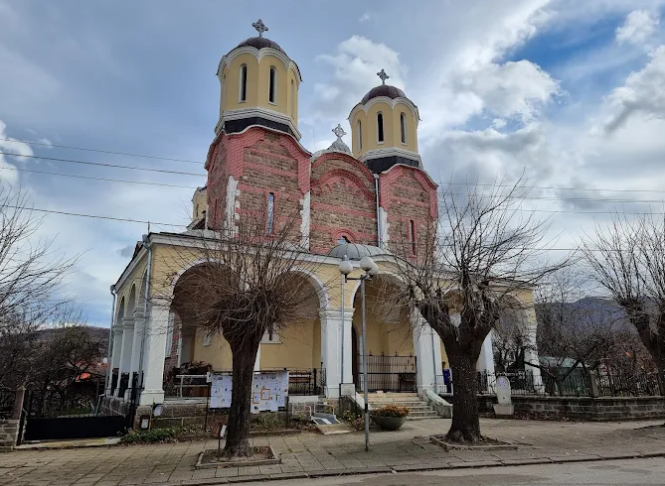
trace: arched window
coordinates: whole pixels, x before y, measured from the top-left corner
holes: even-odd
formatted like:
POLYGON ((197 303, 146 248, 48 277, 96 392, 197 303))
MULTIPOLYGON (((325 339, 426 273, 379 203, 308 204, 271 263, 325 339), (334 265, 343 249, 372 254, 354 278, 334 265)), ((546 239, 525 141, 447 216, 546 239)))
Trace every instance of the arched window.
POLYGON ((243 64, 240 68, 239 77, 240 75, 239 84, 239 101, 244 103, 247 99, 247 65, 243 64))
POLYGON ((359 120, 357 123, 357 129, 358 145, 358 149, 361 150, 362 150, 362 122, 359 120))
POLYGON ((295 118, 295 85, 294 80, 291 80, 291 105, 290 109, 292 118, 295 118))
POLYGON ((337 244, 348 244, 350 243, 349 239, 345 236, 341 236, 337 241, 337 244))
POLYGON ((384 123, 383 114, 378 112, 377 117, 377 122, 378 142, 383 144, 384 140, 384 123))
POLYGON ((401 136, 401 140, 402 144, 406 144, 406 136, 407 138, 406 131, 406 117, 405 113, 402 112, 400 115, 400 122, 401 136))
POLYGON ((274 231, 274 208, 275 198, 274 193, 270 192, 268 196, 267 209, 267 233, 271 235, 274 231))
POLYGON ((276 93, 277 73, 276 68, 273 66, 270 67, 269 82, 269 103, 276 103, 276 93))

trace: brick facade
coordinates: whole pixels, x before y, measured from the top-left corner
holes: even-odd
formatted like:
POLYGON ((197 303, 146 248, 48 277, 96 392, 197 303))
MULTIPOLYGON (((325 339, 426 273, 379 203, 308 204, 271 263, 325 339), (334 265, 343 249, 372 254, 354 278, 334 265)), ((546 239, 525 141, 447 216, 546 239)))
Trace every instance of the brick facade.
MULTIPOLYGON (((310 155, 291 136, 256 126, 239 133, 228 135, 222 132, 211 147, 206 166, 208 173, 208 225, 215 230, 224 228, 230 176, 237 184, 232 214, 235 228, 244 221, 258 223, 269 234, 268 207, 272 207, 274 233, 279 231, 288 221, 294 226, 294 239, 300 239, 306 196, 310 192, 309 216, 309 242, 311 252, 324 254, 334 247, 342 236, 352 243, 378 245, 376 180, 373 173, 362 163, 349 155, 334 152, 322 154, 311 164, 310 155)), ((379 175, 379 204, 387 213, 389 249, 413 259, 426 248, 423 243, 431 231, 431 222, 437 215, 437 187, 421 169, 397 165, 379 175)))

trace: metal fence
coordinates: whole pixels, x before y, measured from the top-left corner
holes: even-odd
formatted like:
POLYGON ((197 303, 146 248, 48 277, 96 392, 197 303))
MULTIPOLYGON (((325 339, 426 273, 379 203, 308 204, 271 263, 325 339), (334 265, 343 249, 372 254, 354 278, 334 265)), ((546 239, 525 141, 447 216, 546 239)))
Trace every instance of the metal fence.
MULTIPOLYGON (((540 380, 534 378, 533 370, 520 370, 505 372, 492 373, 485 371, 478 371, 476 378, 477 393, 482 394, 495 394, 497 377, 504 376, 509 379, 511 386, 511 395, 516 396, 537 395, 571 397, 618 397, 659 396, 659 390, 657 373, 643 370, 628 373, 607 369, 586 370, 581 367, 575 369, 565 368, 549 368, 548 372, 542 371, 540 380)), ((454 380, 451 372, 447 369, 445 375, 437 377, 437 389, 440 394, 454 394, 454 380)))
MULTIPOLYGON (((292 368, 280 368, 278 369, 264 369, 255 373, 275 371, 283 371, 285 370, 289 372, 289 396, 319 396, 325 394, 326 378, 325 369, 311 368, 298 369, 292 368)), ((164 383, 165 397, 168 399, 195 399, 210 397, 210 383, 207 382, 207 375, 177 375, 164 383)), ((232 371, 229 370, 213 371, 214 374, 228 374, 232 375, 232 371)))
MULTIPOLYGON (((402 356, 368 355, 367 360, 368 388, 370 392, 380 391, 391 392, 413 392, 417 391, 416 378, 416 371, 417 369, 415 356, 402 356)), ((356 381, 357 391, 360 392, 364 390, 364 375, 362 369, 362 364, 363 356, 358 356, 358 363, 360 364, 356 381)))

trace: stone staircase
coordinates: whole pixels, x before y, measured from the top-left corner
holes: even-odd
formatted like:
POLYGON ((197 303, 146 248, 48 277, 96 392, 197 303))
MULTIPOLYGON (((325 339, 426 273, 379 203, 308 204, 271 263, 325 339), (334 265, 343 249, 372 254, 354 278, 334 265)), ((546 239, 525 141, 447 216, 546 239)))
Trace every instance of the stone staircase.
POLYGON ((378 408, 387 405, 395 405, 408 408, 410 412, 406 419, 410 420, 418 420, 439 418, 439 415, 435 412, 433 408, 428 405, 427 401, 421 399, 417 393, 373 393, 369 395, 369 402, 370 408, 378 408))

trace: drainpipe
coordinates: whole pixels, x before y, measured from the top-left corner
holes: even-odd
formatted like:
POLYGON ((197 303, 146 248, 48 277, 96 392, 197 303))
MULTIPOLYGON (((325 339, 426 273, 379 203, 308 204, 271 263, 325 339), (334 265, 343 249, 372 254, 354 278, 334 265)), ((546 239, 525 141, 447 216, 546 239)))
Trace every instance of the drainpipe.
POLYGON ((111 382, 112 384, 112 365, 113 337, 113 328, 115 321, 116 290, 115 285, 111 285, 110 290, 113 297, 112 301, 112 305, 111 324, 109 331, 109 336, 107 358, 106 383, 105 381, 105 394, 108 387, 111 382))
POLYGON ((375 181, 376 203, 377 230, 377 245, 380 249, 382 246, 381 222, 380 208, 379 189, 379 175, 375 173, 374 175, 375 181))
POLYGON ((149 322, 149 317, 148 313, 149 307, 149 292, 151 276, 152 252, 152 247, 149 241, 149 235, 143 235, 143 245, 148 248, 148 257, 145 294, 144 299, 144 322, 142 332, 142 340, 141 344, 138 374, 141 381, 140 387, 142 390, 143 384, 143 368, 144 352, 146 337, 146 332, 149 322))

